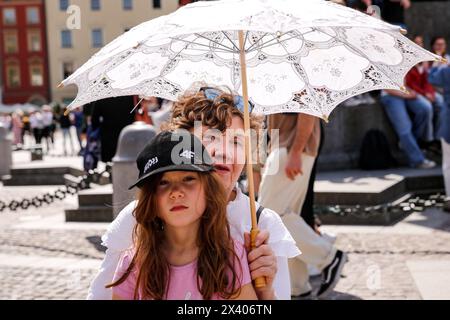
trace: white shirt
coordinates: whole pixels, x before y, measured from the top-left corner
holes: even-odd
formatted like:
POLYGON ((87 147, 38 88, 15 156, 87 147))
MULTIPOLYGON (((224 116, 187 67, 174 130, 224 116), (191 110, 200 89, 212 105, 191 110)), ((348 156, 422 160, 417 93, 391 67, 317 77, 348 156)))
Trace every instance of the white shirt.
MULTIPOLYGON (((136 205, 136 201, 133 201, 124 208, 110 225, 107 231, 102 237, 102 244, 108 248, 106 254, 99 271, 91 284, 88 294, 87 299, 98 300, 108 300, 112 299, 112 289, 106 289, 105 285, 111 283, 118 263, 122 253, 133 245, 132 234, 136 221, 133 215, 133 211, 136 205)), ((300 251, 297 247, 292 237, 284 225, 278 214, 269 209, 265 208, 262 212, 259 219, 258 226, 260 230, 267 230, 270 234, 269 243, 277 258, 277 268, 278 270, 273 283, 275 293, 278 299, 290 300, 291 296, 291 292, 288 265, 288 259, 299 255, 300 251)), ((244 232, 250 232, 251 224, 249 198, 237 188, 237 192, 236 199, 228 203, 227 208, 227 214, 230 225, 231 236, 236 240, 244 243, 244 232)))
POLYGON ((53 113, 49 111, 47 111, 43 113, 43 125, 46 127, 51 126, 53 121, 53 113))

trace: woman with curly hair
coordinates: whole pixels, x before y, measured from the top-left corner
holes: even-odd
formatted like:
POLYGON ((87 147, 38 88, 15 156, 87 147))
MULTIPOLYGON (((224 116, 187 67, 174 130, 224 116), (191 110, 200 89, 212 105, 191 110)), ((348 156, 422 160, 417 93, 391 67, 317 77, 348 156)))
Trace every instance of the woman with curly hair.
MULTIPOLYGON (((254 288, 258 298, 263 300, 280 299, 291 299, 291 294, 288 264, 288 259, 297 256, 300 252, 290 234, 276 212, 256 204, 256 208, 259 213, 258 226, 260 231, 256 238, 256 249, 249 250, 249 232, 251 228, 251 223, 249 199, 237 186, 237 181, 245 166, 245 159, 239 156, 244 154, 244 121, 242 97, 218 88, 208 88, 204 87, 184 94, 174 105, 171 119, 164 129, 173 130, 184 129, 196 135, 202 142, 206 150, 213 160, 213 165, 222 185, 225 190, 227 205, 227 218, 232 238, 246 245, 248 264, 252 278, 265 277, 267 286, 260 288, 254 288)), ((102 238, 103 244, 107 247, 106 256, 96 277, 92 282, 87 299, 111 299, 112 293, 110 289, 105 289, 105 284, 111 283, 118 262, 123 253, 132 243, 132 237, 133 229, 137 222, 133 214, 134 209, 139 206, 140 200, 132 202, 121 211, 102 238)), ((251 114, 251 129, 258 129, 262 120, 251 114)))
POLYGON ((225 190, 216 174, 210 158, 199 140, 189 133, 163 131, 149 143, 139 155, 137 162, 140 173, 138 182, 133 185, 140 188, 137 205, 134 210, 135 222, 133 247, 124 254, 115 273, 115 282, 107 287, 113 287, 113 299, 168 299, 172 300, 201 299, 257 299, 252 285, 245 250, 242 244, 232 241, 226 215, 226 197, 225 190))

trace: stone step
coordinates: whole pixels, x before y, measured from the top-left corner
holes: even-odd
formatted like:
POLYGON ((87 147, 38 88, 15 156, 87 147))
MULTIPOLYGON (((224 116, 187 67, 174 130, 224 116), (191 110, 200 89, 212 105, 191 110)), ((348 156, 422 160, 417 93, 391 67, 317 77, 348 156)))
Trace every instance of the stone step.
POLYGON ((82 178, 77 176, 74 176, 70 174, 64 174, 63 179, 64 177, 64 184, 67 185, 76 185, 80 182, 82 178))
POLYGON ((354 170, 350 171, 328 172, 318 174, 314 187, 315 195, 315 204, 320 205, 360 205, 365 206, 382 204, 392 202, 406 194, 417 190, 440 189, 444 187, 442 172, 441 168, 436 168, 427 170, 423 170, 403 168, 404 169, 398 169, 379 171, 362 171, 354 170))
POLYGON ((68 173, 70 173, 70 168, 66 166, 61 166, 63 167, 50 167, 28 168, 19 168, 15 167, 11 168, 11 175, 31 175, 35 174, 56 175, 62 175, 68 173))
POLYGON ((64 185, 65 181, 62 175, 58 175, 36 174, 23 174, 19 175, 11 175, 7 178, 3 180, 3 186, 18 186, 39 185, 64 185))
POLYGON ((65 216, 66 222, 109 222, 113 221, 113 211, 112 207, 106 206, 86 206, 80 207, 76 209, 65 209, 65 216))
MULTIPOLYGON (((65 173, 63 177, 66 184, 77 184, 81 181, 84 174, 83 172, 82 174, 78 175, 66 174, 65 173)), ((108 177, 102 176, 100 176, 100 179, 94 184, 97 185, 101 186, 105 185, 109 185, 111 183, 108 177)))
POLYGON ((56 166, 48 167, 42 166, 44 167, 14 167, 12 168, 9 176, 2 177, 3 183, 6 186, 14 186, 37 185, 64 185, 66 181, 64 175, 69 174, 75 177, 83 175, 83 170, 71 167, 63 166, 56 166))
POLYGON ((112 189, 112 185, 106 185, 108 186, 96 187, 91 189, 83 190, 78 193, 78 199, 80 207, 91 206, 112 206, 113 199, 112 195, 113 191, 112 189))

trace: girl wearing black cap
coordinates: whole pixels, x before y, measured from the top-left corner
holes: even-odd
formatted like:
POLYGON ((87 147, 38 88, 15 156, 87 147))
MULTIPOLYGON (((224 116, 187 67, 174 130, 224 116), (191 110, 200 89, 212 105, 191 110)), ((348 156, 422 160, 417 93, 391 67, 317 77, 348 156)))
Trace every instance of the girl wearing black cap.
POLYGON ((172 300, 229 299, 257 299, 252 284, 244 246, 232 240, 226 214, 227 200, 225 190, 212 165, 212 161, 199 140, 187 132, 181 133, 162 132, 150 142, 138 156, 139 180, 132 186, 140 186, 138 204, 133 212, 137 222, 134 229, 133 248, 125 253, 120 261, 114 277, 114 283, 108 286, 113 288, 113 299, 168 299, 172 300))

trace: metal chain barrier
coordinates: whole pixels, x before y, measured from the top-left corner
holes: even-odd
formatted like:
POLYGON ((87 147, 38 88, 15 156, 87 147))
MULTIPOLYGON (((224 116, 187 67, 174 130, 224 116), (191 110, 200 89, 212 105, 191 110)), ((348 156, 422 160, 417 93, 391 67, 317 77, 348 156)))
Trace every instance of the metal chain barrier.
POLYGON ((439 192, 440 193, 428 194, 416 194, 405 201, 396 204, 390 203, 372 206, 348 205, 336 205, 332 206, 326 205, 318 205, 314 206, 315 214, 324 215, 336 215, 340 217, 351 216, 363 219, 367 219, 382 214, 403 212, 405 214, 416 212, 421 212, 430 207, 443 207, 446 196, 439 192))
POLYGON ((30 199, 28 198, 22 199, 21 201, 13 200, 8 203, 0 200, 0 213, 8 209, 11 211, 16 211, 19 209, 26 210, 32 207, 38 208, 46 204, 50 204, 58 200, 63 200, 69 195, 76 195, 80 190, 91 189, 91 183, 98 183, 102 177, 106 177, 111 184, 112 178, 112 167, 108 164, 104 171, 94 170, 89 170, 78 183, 66 183, 63 188, 59 188, 55 191, 46 193, 42 195, 36 196, 30 199))

